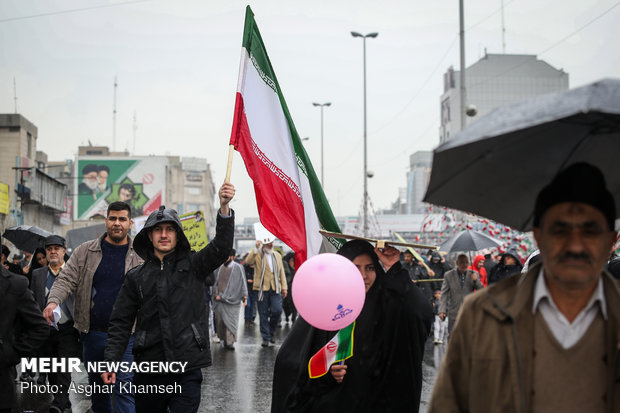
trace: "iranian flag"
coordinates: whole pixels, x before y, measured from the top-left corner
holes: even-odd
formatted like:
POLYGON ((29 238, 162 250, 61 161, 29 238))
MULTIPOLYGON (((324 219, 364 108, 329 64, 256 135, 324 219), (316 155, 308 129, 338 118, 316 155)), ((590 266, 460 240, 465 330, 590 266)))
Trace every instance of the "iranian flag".
POLYGON ((267 53, 252 12, 248 5, 246 12, 239 75, 232 132, 230 143, 242 156, 248 173, 253 181, 260 220, 265 227, 294 251, 296 267, 320 251, 333 251, 341 245, 341 240, 334 239, 324 240, 319 233, 320 229, 336 232, 340 231, 308 156, 302 145, 267 53))
POLYGON ((322 348, 311 358, 308 364, 309 378, 317 378, 326 374, 333 363, 345 360, 353 356, 353 335, 355 322, 343 329, 339 330, 337 334, 322 348))

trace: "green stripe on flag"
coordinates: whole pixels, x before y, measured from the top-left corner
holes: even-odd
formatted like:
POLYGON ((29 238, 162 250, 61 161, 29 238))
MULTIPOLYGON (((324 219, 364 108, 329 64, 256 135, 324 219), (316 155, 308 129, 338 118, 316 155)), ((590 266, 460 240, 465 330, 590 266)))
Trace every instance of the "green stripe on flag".
MULTIPOLYGON (((248 5, 246 11, 243 39, 243 46, 246 50, 252 63, 265 83, 278 94, 278 97, 290 131, 297 161, 299 168, 308 178, 318 220, 322 229, 332 232, 341 232, 316 173, 302 144, 276 77, 275 73, 268 57, 264 43, 254 19, 254 14, 248 5)), ((334 248, 338 249, 346 242, 341 239, 327 238, 334 248)))
POLYGON ((353 355, 353 333, 355 322, 354 322, 338 332, 338 336, 339 344, 335 362, 342 361, 349 358, 353 355))
POLYGON ((355 322, 341 330, 324 346, 314 355, 310 359, 308 363, 309 378, 317 378, 326 374, 329 370, 332 364, 343 361, 353 356, 353 341, 355 322), (337 349, 332 348, 337 344, 337 349))

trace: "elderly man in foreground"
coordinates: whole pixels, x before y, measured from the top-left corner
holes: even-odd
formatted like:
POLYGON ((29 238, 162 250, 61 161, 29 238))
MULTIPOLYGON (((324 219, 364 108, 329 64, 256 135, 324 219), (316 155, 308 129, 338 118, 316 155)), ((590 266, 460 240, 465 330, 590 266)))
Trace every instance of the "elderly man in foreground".
POLYGON ((614 223, 616 216, 615 202, 600 171, 589 164, 580 163, 568 167, 538 194, 534 211, 534 236, 540 249, 542 260, 521 277, 511 277, 467 298, 453 332, 431 399, 430 412, 599 412, 611 412, 620 410, 620 362, 619 358, 620 322, 620 284, 603 270, 615 240, 614 223))

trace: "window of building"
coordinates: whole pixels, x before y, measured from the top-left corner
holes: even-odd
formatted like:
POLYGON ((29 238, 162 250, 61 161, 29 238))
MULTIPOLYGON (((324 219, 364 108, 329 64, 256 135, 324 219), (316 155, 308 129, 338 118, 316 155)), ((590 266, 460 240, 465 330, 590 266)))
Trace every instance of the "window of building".
POLYGON ((451 118, 450 113, 450 102, 449 98, 446 98, 441 104, 441 125, 443 126, 450 122, 451 118))
POLYGON ((27 132, 27 157, 30 158, 32 157, 32 134, 29 132, 27 132))
POLYGON ((199 204, 192 203, 189 203, 185 204, 187 212, 196 211, 201 210, 201 205, 199 204))

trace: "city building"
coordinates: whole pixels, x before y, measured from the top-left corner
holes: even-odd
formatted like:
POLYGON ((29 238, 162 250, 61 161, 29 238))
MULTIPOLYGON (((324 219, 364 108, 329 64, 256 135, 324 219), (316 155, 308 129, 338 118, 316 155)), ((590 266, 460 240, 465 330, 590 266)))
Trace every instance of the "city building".
MULTIPOLYGON (((208 234, 214 234, 216 208, 215 203, 216 192, 209 165, 205 158, 170 156, 132 156, 127 152, 111 152, 108 147, 88 145, 78 147, 78 155, 73 165, 73 182, 72 203, 73 217, 72 228, 88 225, 88 221, 99 220, 105 217, 109 203, 120 200, 127 202, 132 206, 132 218, 147 216, 162 205, 176 210, 181 215, 202 210, 208 234)), ((63 170, 61 162, 58 169, 63 170)))
POLYGON ((410 169, 407 173, 407 195, 406 214, 417 214, 424 213, 427 207, 422 201, 429 183, 430 175, 432 167, 432 151, 418 151, 410 155, 410 169))
POLYGON ((6 227, 23 224, 34 225, 49 231, 59 233, 61 228, 59 220, 60 215, 64 210, 64 199, 67 187, 63 182, 55 179, 45 172, 46 154, 37 150, 38 128, 21 114, 0 114, 0 184, 0 205, 5 205, 0 210, 0 228, 3 232, 6 227))
MULTIPOLYGON (((536 55, 492 54, 486 54, 481 59, 466 69, 466 107, 475 108, 476 113, 474 117, 467 116, 466 125, 472 122, 488 113, 495 108, 505 104, 522 100, 539 95, 561 92, 569 89, 569 75, 561 69, 556 69, 546 62, 538 59, 536 55)), ((440 115, 441 122, 439 130, 440 143, 445 142, 461 130, 460 95, 460 79, 459 72, 450 67, 444 75, 444 91, 440 98, 440 115)))
POLYGON ((167 183, 166 188, 167 192, 168 206, 175 208, 181 214, 196 211, 203 211, 210 238, 214 236, 216 210, 217 211, 219 207, 219 200, 215 186, 212 177, 210 167, 205 158, 187 157, 168 157, 167 183))

